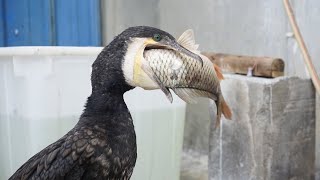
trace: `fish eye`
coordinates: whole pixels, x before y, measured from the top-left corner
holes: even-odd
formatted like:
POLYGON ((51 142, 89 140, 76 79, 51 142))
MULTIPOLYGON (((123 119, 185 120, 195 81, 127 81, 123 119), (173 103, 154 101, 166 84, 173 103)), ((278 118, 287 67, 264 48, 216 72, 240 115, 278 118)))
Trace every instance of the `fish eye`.
POLYGON ((154 34, 153 39, 154 40, 158 42, 159 42, 162 38, 160 34, 154 34))

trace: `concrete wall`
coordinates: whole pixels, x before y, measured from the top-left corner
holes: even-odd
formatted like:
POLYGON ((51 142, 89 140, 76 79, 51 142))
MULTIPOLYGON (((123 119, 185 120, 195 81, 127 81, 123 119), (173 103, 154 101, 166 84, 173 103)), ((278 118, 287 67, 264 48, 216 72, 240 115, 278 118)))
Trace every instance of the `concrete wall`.
POLYGON ((293 77, 287 77, 272 79, 248 77, 237 75, 229 75, 226 80, 222 82, 222 91, 233 112, 233 121, 223 120, 220 128, 211 130, 209 164, 209 174, 210 180, 216 180, 220 179, 231 180, 243 180, 252 179, 257 180, 300 179, 309 180, 314 179, 315 175, 315 97, 315 92, 310 80, 293 77))
MULTIPOLYGON (((286 36, 287 33, 291 31, 283 6, 282 1, 276 0, 261 1, 251 0, 237 1, 239 0, 199 0, 195 1, 191 0, 132 0, 128 1, 122 0, 102 0, 104 17, 104 40, 105 44, 111 41, 114 35, 119 33, 128 27, 138 25, 147 25, 161 28, 178 37, 182 32, 188 28, 194 29, 196 37, 196 41, 201 45, 200 49, 205 50, 235 54, 263 56, 271 56, 283 58, 286 62, 286 69, 287 75, 296 75, 302 77, 307 77, 302 58, 298 47, 294 39, 286 36)), ((302 0, 292 0, 297 19, 309 50, 317 69, 318 74, 320 75, 320 53, 319 48, 320 37, 318 32, 320 31, 320 1, 316 0, 300 1, 302 0)))
MULTIPOLYGON (((200 45, 200 50, 243 55, 268 56, 283 58, 286 64, 285 70, 287 75, 291 76, 308 77, 300 51, 294 38, 286 36, 292 32, 284 9, 282 1, 276 0, 261 1, 253 0, 199 0, 195 1, 191 0, 132 0, 128 1, 124 0, 102 0, 102 10, 104 17, 103 21, 104 43, 109 43, 113 37, 128 27, 138 25, 147 25, 157 27, 167 31, 177 37, 186 29, 191 28, 195 31, 196 40, 200 45)), ((202 172, 199 168, 205 167, 207 155, 203 152, 207 151, 206 143, 208 140, 209 129, 205 128, 210 122, 207 109, 200 109, 195 107, 189 106, 185 128, 185 142, 184 146, 185 154, 183 160, 187 166, 191 166, 194 168, 182 167, 185 172, 186 176, 192 172, 196 175, 193 179, 206 178, 198 174, 202 172), (192 121, 192 119, 197 119, 197 121, 192 121), (199 162, 195 159, 201 159, 199 162)), ((303 1, 299 0, 291 0, 301 31, 314 63, 318 74, 320 75, 320 55, 319 46, 320 38, 319 34, 320 30, 320 0, 314 0, 303 1)), ((199 103, 203 106, 207 105, 208 101, 199 103)), ((318 157, 320 157, 320 149, 318 151, 318 157)), ((319 119, 317 124, 320 124, 319 119)))
POLYGON ((293 77, 289 77, 273 79, 255 78, 237 75, 226 75, 226 80, 222 82, 222 91, 233 112, 233 121, 223 120, 220 128, 214 129, 215 110, 215 105, 211 105, 210 100, 202 100, 197 104, 188 106, 185 126, 184 155, 182 158, 182 165, 181 179, 193 180, 220 179, 257 179, 319 179, 319 161, 314 160, 319 158, 314 156, 319 156, 319 132, 315 130, 319 124, 319 118, 315 119, 316 115, 319 111, 319 99, 316 107, 315 93, 310 80, 293 77), (210 145, 209 152, 209 174, 206 173, 207 168, 205 168, 208 148, 208 140, 210 145))
POLYGON ((158 0, 128 0, 130 1, 124 0, 101 0, 102 8, 103 34, 104 42, 104 46, 112 40, 114 36, 120 33, 127 28, 133 26, 144 25, 156 27, 159 27, 159 18, 160 10, 158 7, 158 0))
POLYGON ((187 105, 185 124, 184 131, 184 135, 183 152, 181 166, 181 180, 208 180, 208 163, 209 141, 210 123, 212 119, 210 119, 209 113, 213 111, 215 112, 215 107, 210 109, 208 99, 199 99, 197 103, 187 105))

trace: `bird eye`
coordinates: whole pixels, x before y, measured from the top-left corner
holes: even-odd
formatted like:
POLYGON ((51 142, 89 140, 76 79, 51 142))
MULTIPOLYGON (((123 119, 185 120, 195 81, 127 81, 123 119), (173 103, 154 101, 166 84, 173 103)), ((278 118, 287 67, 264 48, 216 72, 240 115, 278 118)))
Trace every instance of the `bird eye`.
POLYGON ((157 41, 158 43, 162 38, 160 34, 156 34, 153 36, 153 40, 157 41))

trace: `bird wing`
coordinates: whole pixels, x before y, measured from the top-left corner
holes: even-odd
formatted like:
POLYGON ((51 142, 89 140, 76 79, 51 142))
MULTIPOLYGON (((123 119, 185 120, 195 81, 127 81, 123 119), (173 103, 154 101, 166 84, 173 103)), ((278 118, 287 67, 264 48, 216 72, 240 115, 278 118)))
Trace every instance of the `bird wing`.
MULTIPOLYGON (((11 178, 9 178, 10 180, 19 179, 23 180, 28 179, 59 179, 71 174, 72 172, 74 177, 76 173, 80 178, 85 171, 78 167, 95 152, 90 139, 86 132, 78 132, 69 133, 54 143, 50 145, 28 160, 25 164, 21 166, 11 178), (70 171, 74 169, 76 171, 70 171)), ((82 129, 81 131, 86 131, 82 129)))

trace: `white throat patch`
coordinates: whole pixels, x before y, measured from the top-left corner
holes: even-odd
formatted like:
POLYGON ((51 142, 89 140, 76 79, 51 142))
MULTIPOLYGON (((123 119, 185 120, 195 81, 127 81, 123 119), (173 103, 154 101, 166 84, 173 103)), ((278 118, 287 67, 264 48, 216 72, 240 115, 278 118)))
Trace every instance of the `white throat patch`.
POLYGON ((137 52, 139 52, 140 48, 142 48, 143 47, 146 40, 146 38, 132 38, 131 41, 132 42, 128 44, 128 48, 126 53, 122 64, 122 68, 125 79, 128 84, 134 87, 138 85, 134 82, 134 73, 135 57, 137 56, 137 52))
POLYGON ((128 84, 134 87, 141 87, 146 90, 159 89, 159 85, 146 74, 145 69, 142 68, 142 66, 148 66, 148 62, 144 59, 144 51, 147 44, 154 43, 147 38, 133 38, 130 44, 128 44, 128 49, 126 53, 124 58, 124 62, 122 64, 122 68, 125 79, 128 84))

